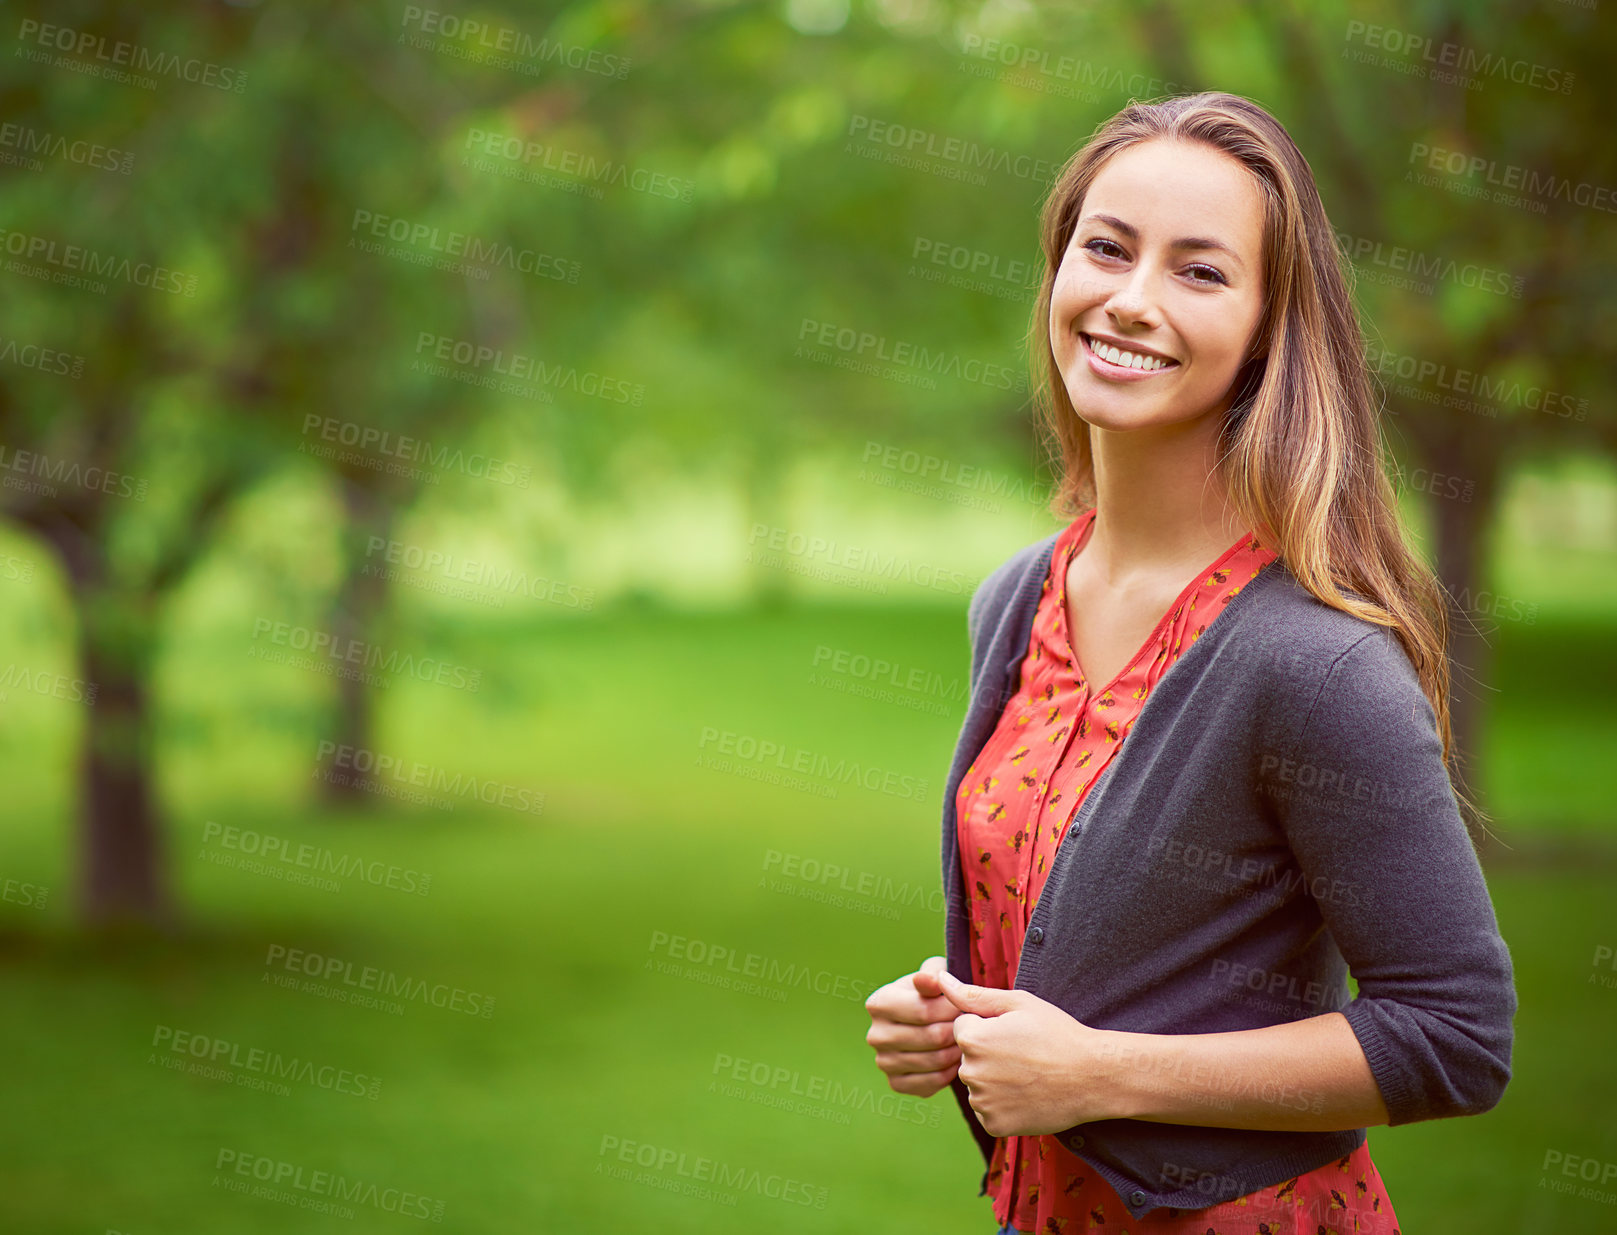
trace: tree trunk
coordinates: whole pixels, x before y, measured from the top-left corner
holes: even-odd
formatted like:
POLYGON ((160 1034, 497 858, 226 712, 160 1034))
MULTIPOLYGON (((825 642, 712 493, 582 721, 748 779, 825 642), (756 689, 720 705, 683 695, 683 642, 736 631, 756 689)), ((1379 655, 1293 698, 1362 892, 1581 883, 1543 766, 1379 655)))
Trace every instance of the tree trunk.
POLYGON ((94 926, 172 925, 173 913, 162 834, 158 822, 152 779, 153 761, 149 678, 152 656, 152 631, 145 597, 127 595, 101 585, 99 578, 77 575, 73 581, 81 624, 79 659, 85 677, 86 721, 80 760, 81 895, 86 919, 94 926))
MULTIPOLYGON (((371 636, 387 594, 384 555, 365 552, 372 536, 388 541, 394 524, 395 508, 353 477, 341 477, 343 502, 347 516, 342 556, 343 573, 333 605, 329 626, 343 647, 350 640, 365 640, 371 636)), ((337 701, 333 740, 340 746, 374 750, 374 715, 372 694, 361 676, 337 676, 337 701)), ((351 809, 373 803, 374 778, 351 768, 333 771, 333 776, 321 779, 321 796, 327 805, 351 809)), ((370 759, 350 761, 370 765, 370 759)))
POLYGON ((772 435, 747 458, 743 484, 747 521, 746 559, 749 590, 755 605, 763 609, 779 609, 785 606, 791 592, 786 552, 770 549, 770 544, 801 530, 789 526, 789 509, 785 493, 785 469, 777 463, 781 455, 776 443, 776 435, 772 435))
MULTIPOLYGON (((1452 423, 1424 436, 1424 461, 1434 475, 1460 480, 1462 494, 1469 485, 1469 500, 1447 495, 1433 495, 1429 504, 1433 519, 1435 569, 1451 597, 1449 651, 1451 666, 1450 720, 1453 738, 1459 757, 1455 778, 1466 795, 1486 811, 1479 766, 1489 684, 1492 679, 1497 624, 1483 603, 1488 593, 1489 530, 1497 510, 1503 457, 1496 437, 1467 424, 1452 423)), ((1444 481, 1433 486, 1446 489, 1444 481)))

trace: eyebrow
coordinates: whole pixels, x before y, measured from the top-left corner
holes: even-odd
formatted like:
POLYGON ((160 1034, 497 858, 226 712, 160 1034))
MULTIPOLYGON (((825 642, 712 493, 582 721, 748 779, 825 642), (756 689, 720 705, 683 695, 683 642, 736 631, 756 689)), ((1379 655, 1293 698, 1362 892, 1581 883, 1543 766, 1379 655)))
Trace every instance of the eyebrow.
MULTIPOLYGON (((1243 264, 1239 255, 1228 245, 1213 238, 1201 237, 1182 237, 1171 242, 1169 248, 1197 250, 1219 250, 1226 253, 1237 262, 1243 264)), ((1108 225, 1131 240, 1138 240, 1139 232, 1134 226, 1116 217, 1102 214, 1093 214, 1086 217, 1079 222, 1097 221, 1108 225)))

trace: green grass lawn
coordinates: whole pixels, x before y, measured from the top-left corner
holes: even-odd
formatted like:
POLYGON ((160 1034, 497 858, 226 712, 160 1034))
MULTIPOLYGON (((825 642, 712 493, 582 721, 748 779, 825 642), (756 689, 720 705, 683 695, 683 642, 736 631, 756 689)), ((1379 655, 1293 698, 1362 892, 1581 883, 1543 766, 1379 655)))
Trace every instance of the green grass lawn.
MULTIPOLYGON (((719 617, 628 611, 542 626, 431 631, 443 656, 486 669, 476 694, 407 682, 387 691, 377 749, 546 792, 542 815, 472 806, 341 815, 310 804, 325 680, 247 659, 241 636, 200 636, 165 665, 161 725, 173 871, 189 928, 176 944, 90 944, 73 935, 64 771, 75 717, 36 699, 17 700, 0 737, 14 797, 0 849, 0 875, 50 887, 45 907, 0 902, 7 1055, 4 1229, 33 1232, 391 1232, 437 1223, 395 1210, 442 1202, 442 1228, 469 1232, 988 1231, 992 1213, 976 1192, 981 1160, 949 1097, 892 1106, 864 1041, 863 993, 941 949, 941 916, 924 896, 937 884, 937 804, 962 705, 965 633, 957 612, 812 608, 719 617), (334 891, 214 863, 228 825, 431 876, 425 896, 347 876, 334 891), (725 742, 705 730, 866 765, 914 786, 909 796, 813 778, 805 790, 702 765, 725 742), (173 1034, 247 1058, 254 1049, 315 1065, 283 1094, 243 1084, 161 1065, 173 1034), (294 949, 359 974, 369 965, 405 983, 399 1011, 356 1004, 274 981, 294 949), (271 1170, 338 1173, 362 1188, 349 1216, 317 1211, 245 1191, 257 1181, 218 1166, 222 1157, 271 1170), (833 864, 890 892, 841 904, 813 899, 809 881, 781 876, 787 862, 833 864), (863 697, 852 673, 815 680, 841 654, 890 661, 893 698, 863 697), (669 955, 676 936, 690 957, 718 947, 776 980, 751 991, 710 982, 724 966, 669 955), (717 1196, 680 1194, 681 1171, 730 1177, 717 1196), (458 991, 492 1015, 433 1006, 458 991), (339 1091, 377 1081, 376 1096, 339 1091)), ((1617 1162, 1617 1063, 1610 1050, 1617 992, 1591 980, 1596 947, 1617 945, 1610 871, 1509 869, 1490 875, 1521 995, 1514 1082, 1488 1116, 1372 1131, 1371 1142, 1405 1232, 1529 1233, 1610 1231, 1614 1208, 1539 1187, 1549 1153, 1617 1162)), ((1615 735, 1593 679, 1610 628, 1541 622, 1500 631, 1499 707, 1487 757, 1493 808, 1503 826, 1611 829, 1601 758, 1615 735)))

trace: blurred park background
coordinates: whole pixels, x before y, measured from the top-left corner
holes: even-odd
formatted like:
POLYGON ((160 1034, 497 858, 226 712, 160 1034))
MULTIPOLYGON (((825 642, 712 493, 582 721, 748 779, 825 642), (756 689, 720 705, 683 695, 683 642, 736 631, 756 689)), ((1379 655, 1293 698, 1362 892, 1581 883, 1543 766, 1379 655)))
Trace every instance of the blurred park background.
POLYGON ((1006 554, 1058 528, 1027 396, 1024 333, 1039 274, 1035 215, 1056 168, 1129 98, 1221 87, 1270 106, 1308 154, 1355 276, 1409 523, 1456 600, 1457 719, 1471 784, 1495 820, 1484 858, 1521 994, 1513 1085, 1488 1116, 1370 1132, 1404 1231, 1558 1233, 1617 1229, 1617 810, 1613 801, 1617 618, 1613 18, 1602 2, 1038 5, 1016 0, 606 0, 560 5, 84 4, 6 5, 0 90, 0 977, 5 997, 0 1229, 30 1233, 232 1231, 987 1231, 978 1153, 949 1099, 892 1101, 864 1043, 863 996, 943 948, 936 837, 944 774, 965 703, 965 599, 1006 554))

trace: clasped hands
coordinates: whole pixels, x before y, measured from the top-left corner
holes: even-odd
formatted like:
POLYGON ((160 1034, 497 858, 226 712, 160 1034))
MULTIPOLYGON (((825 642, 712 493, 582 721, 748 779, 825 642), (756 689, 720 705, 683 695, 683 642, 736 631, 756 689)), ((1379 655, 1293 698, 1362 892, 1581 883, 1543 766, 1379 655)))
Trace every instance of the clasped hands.
POLYGON ((994 1136, 1049 1134, 1114 1114, 1105 1107, 1109 1063, 1106 1033, 1084 1025, 1059 1008, 1025 991, 983 987, 961 982, 946 970, 944 957, 930 957, 921 968, 878 989, 865 1002, 873 1023, 865 1039, 876 1050, 876 1061, 895 1092, 928 1098, 958 1077, 967 1088, 971 1106, 987 1132, 994 1136))

